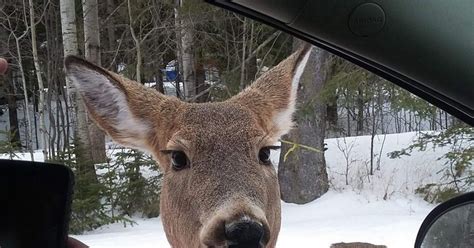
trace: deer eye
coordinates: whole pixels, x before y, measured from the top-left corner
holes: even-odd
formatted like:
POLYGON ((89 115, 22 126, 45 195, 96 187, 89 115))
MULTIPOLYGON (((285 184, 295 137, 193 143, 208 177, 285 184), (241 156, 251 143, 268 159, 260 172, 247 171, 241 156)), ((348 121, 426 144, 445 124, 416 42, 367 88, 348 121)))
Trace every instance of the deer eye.
POLYGON ((173 170, 178 171, 188 167, 189 163, 189 160, 186 155, 183 151, 173 150, 164 150, 163 153, 170 154, 171 158, 171 161, 173 170))
POLYGON ((281 148, 280 146, 265 146, 267 147, 262 147, 259 151, 258 156, 260 163, 264 164, 265 165, 270 165, 271 163, 270 157, 271 151, 272 150, 277 150, 281 148))
POLYGON ((263 164, 267 165, 271 163, 270 158, 270 148, 268 147, 264 147, 262 148, 261 148, 258 155, 259 159, 259 161, 263 164))

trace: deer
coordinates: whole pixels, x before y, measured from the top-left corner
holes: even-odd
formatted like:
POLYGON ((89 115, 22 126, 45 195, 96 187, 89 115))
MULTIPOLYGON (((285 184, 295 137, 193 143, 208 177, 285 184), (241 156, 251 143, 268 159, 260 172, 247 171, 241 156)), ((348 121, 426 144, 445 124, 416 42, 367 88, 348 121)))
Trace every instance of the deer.
POLYGON ((155 90, 75 56, 66 56, 65 61, 65 71, 85 105, 91 119, 117 143, 151 153, 163 174, 160 204, 161 218, 167 239, 172 247, 223 247, 272 248, 276 245, 281 223, 281 208, 279 184, 276 171, 270 159, 270 153, 279 139, 292 128, 298 82, 309 56, 310 46, 305 46, 262 75, 243 91, 225 101, 206 103, 189 103, 172 96, 167 96, 155 90))
POLYGON ((336 243, 331 245, 330 248, 387 248, 387 246, 383 245, 376 245, 368 243, 358 242, 346 243, 342 242, 340 243, 336 243))

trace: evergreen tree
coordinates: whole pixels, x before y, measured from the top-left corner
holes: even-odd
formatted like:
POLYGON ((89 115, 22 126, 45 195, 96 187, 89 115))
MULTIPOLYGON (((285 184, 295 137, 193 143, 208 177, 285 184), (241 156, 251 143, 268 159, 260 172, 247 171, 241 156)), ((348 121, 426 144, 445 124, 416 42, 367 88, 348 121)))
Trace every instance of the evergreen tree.
POLYGON ((449 147, 449 151, 441 155, 437 160, 445 160, 444 167, 439 173, 443 173, 441 182, 435 182, 427 184, 417 189, 417 193, 422 194, 427 201, 439 203, 458 195, 473 190, 474 174, 473 164, 474 158, 474 128, 461 124, 439 132, 424 132, 420 133, 418 139, 411 145, 399 151, 389 153, 390 158, 397 158, 403 156, 409 156, 413 150, 424 151, 429 148, 436 149, 444 147, 449 147))

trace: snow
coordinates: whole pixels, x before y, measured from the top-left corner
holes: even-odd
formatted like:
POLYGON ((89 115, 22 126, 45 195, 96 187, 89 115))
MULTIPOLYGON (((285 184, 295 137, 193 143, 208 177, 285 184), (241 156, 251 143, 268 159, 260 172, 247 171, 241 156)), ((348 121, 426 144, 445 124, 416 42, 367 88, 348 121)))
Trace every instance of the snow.
POLYGON ((419 199, 397 199, 386 201, 371 201, 360 195, 351 191, 338 192, 331 190, 320 198, 306 205, 283 204, 282 219, 282 226, 277 247, 329 247, 331 243, 344 242, 367 242, 375 244, 383 244, 389 247, 412 247, 414 243, 418 229, 425 217, 433 206, 419 199))
POLYGON ((72 236, 91 247, 92 248, 119 248, 123 247, 130 248, 161 248, 170 247, 166 239, 160 218, 143 219, 135 218, 134 220, 137 224, 132 227, 129 226, 125 227, 121 224, 115 223, 84 235, 72 236))
MULTIPOLYGON (((30 153, 15 153, 15 156, 12 158, 15 160, 19 160, 32 161, 30 153)), ((44 156, 41 150, 35 150, 33 154, 34 161, 39 162, 43 162, 44 160, 44 156)), ((10 155, 8 154, 0 154, 0 159, 10 159, 10 155)))
MULTIPOLYGON (((386 245, 391 248, 404 248, 413 246, 418 229, 425 217, 434 207, 414 194, 415 189, 425 184, 441 180, 444 161, 438 159, 444 152, 440 149, 420 152, 414 151, 411 155, 398 159, 389 159, 386 153, 406 147, 417 137, 416 133, 377 135, 374 140, 374 176, 368 176, 368 169, 370 165, 370 136, 364 136, 328 139, 326 141, 328 149, 325 153, 330 184, 330 191, 313 202, 302 205, 282 203, 282 225, 277 247, 329 247, 331 243, 344 242, 367 242, 386 245), (345 182, 345 172, 348 164, 348 186, 345 182), (380 170, 375 170, 378 158, 380 159, 380 170)), ((134 247, 169 247, 160 218, 145 219, 134 217, 136 225, 125 227, 121 224, 112 224, 82 235, 73 236, 92 247, 103 248, 113 247, 117 248, 134 247)), ((273 161, 278 160, 279 153, 272 154, 273 161)), ((19 154, 24 159, 29 159, 29 154, 19 154)), ((42 155, 38 152, 35 156, 38 161, 42 155)))
POLYGON ((415 150, 411 153, 411 156, 406 156, 396 159, 392 159, 387 156, 387 153, 407 147, 417 138, 417 132, 409 132, 409 133, 378 135, 374 137, 374 175, 370 177, 370 182, 368 177, 370 166, 370 136, 362 136, 342 138, 326 139, 328 149, 325 154, 326 156, 328 175, 332 184, 331 187, 337 190, 352 190, 372 200, 383 200, 384 196, 387 198, 396 197, 408 197, 413 196, 415 190, 420 186, 435 182, 439 182, 443 176, 445 160, 438 160, 439 157, 447 151, 450 147, 438 148, 436 150, 428 149, 422 152, 415 150), (349 186, 345 185, 345 170, 348 163, 349 165, 349 186), (380 170, 376 170, 378 158, 380 161, 380 170), (344 155, 348 156, 349 163, 346 162, 344 155))
MULTIPOLYGON (((417 198, 409 199, 400 199, 385 201, 370 201, 360 195, 350 191, 338 192, 331 190, 320 198, 308 204, 301 205, 282 203, 282 224, 277 247, 329 247, 331 243, 341 242, 362 241, 377 244, 384 244, 391 248, 399 247, 404 248, 413 246, 418 229, 424 218, 433 207, 433 206, 417 198)), ((145 248, 170 247, 166 239, 160 218, 146 219, 136 219, 137 225, 125 228, 119 224, 114 224, 86 234, 73 236, 91 247, 104 248, 119 248, 136 247, 145 248)))

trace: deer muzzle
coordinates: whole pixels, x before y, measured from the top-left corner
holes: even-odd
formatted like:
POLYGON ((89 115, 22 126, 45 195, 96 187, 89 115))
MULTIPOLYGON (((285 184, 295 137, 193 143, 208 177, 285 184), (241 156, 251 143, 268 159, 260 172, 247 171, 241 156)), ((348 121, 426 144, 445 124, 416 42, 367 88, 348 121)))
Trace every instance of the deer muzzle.
POLYGON ((206 247, 250 248, 261 248, 265 247, 270 239, 270 231, 268 223, 264 213, 260 208, 252 204, 236 204, 239 206, 234 205, 222 208, 216 212, 204 222, 200 234, 201 243, 206 247))
POLYGON ((264 243, 263 243, 265 232, 263 224, 249 219, 245 219, 243 220, 235 221, 225 225, 225 237, 229 248, 259 248, 264 247, 264 243))

